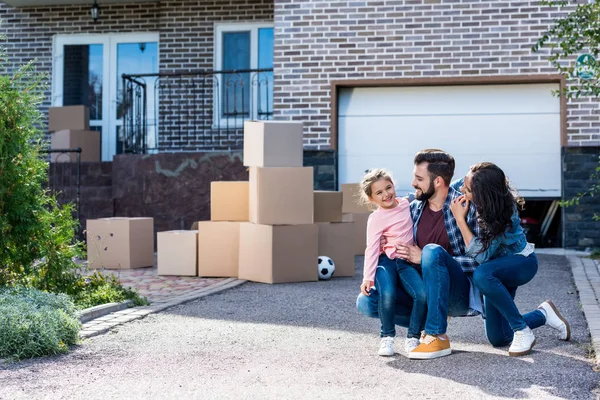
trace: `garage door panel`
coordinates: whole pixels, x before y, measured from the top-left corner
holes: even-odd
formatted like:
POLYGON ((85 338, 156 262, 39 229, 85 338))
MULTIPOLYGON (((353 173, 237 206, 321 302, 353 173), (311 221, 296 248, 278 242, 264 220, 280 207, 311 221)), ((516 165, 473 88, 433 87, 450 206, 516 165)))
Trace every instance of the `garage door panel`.
POLYGON ((520 115, 509 118, 505 116, 494 116, 418 117, 382 117, 340 118, 339 127, 345 134, 340 136, 338 147, 340 154, 396 154, 401 153, 414 155, 416 151, 426 148, 441 148, 453 154, 449 149, 448 144, 458 151, 464 146, 489 147, 500 153, 547 154, 556 154, 556 148, 560 146, 560 115, 520 115), (379 140, 379 144, 373 142, 379 140))
POLYGON ((560 103, 550 93, 560 87, 556 84, 528 84, 526 85, 494 85, 472 86, 444 86, 389 88, 352 88, 342 89, 340 93, 338 115, 343 116, 402 115, 439 115, 516 114, 539 113, 560 113, 560 103))
POLYGON ((426 148, 441 148, 454 156, 457 162, 456 177, 462 177, 471 165, 481 161, 492 161, 501 167, 524 196, 535 197, 561 197, 560 102, 551 92, 559 87, 555 84, 507 85, 395 88, 362 88, 345 90, 341 93, 338 126, 339 183, 359 182, 367 168, 384 167, 393 171, 400 192, 411 192, 414 153, 426 148))

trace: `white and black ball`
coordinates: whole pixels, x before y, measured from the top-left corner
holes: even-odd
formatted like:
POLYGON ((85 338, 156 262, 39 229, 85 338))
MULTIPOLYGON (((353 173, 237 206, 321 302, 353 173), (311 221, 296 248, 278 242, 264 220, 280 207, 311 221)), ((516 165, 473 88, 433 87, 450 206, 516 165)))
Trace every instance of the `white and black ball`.
POLYGON ((331 278, 335 271, 335 264, 332 259, 326 256, 318 256, 318 273, 319 279, 323 280, 327 280, 331 278))

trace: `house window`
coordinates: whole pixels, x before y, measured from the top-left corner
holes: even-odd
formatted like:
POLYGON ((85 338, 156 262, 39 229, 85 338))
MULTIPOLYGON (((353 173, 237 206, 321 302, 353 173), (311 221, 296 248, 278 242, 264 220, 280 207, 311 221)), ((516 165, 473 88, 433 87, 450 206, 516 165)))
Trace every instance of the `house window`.
POLYGON ((216 75, 217 88, 215 92, 215 115, 220 122, 229 124, 231 120, 236 121, 242 121, 246 119, 270 119, 272 115, 273 99, 273 71, 256 71, 265 69, 272 70, 273 66, 273 28, 271 24, 260 24, 229 24, 217 25, 215 37, 215 71, 225 71, 216 75))

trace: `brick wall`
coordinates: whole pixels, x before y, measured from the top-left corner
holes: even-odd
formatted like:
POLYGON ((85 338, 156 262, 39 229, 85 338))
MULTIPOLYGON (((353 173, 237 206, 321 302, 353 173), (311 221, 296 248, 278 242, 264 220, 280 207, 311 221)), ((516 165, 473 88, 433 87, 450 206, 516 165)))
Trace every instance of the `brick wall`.
MULTIPOLYGON (((547 53, 532 53, 531 47, 558 15, 555 8, 541 7, 539 1, 436 0, 368 1, 275 0, 275 99, 274 111, 276 119, 306 120, 305 145, 309 148, 321 148, 329 146, 330 108, 330 80, 391 78, 543 74, 555 74, 556 70, 546 61, 547 53)), ((568 111, 568 132, 570 145, 600 145, 598 103, 589 99, 569 102, 568 111)))
MULTIPOLYGON (((101 18, 96 24, 92 21, 89 11, 90 5, 56 6, 13 8, 0 1, 0 31, 6 35, 5 45, 9 58, 9 71, 35 58, 37 71, 52 74, 52 37, 56 34, 96 34, 142 32, 159 32, 159 72, 187 71, 201 69, 210 70, 214 68, 213 43, 214 23, 230 22, 273 21, 273 0, 231 0, 209 1, 172 0, 153 3, 115 4, 105 4, 101 3, 101 18)), ((164 135, 159 143, 163 151, 191 151, 203 149, 206 139, 201 129, 190 129, 181 118, 175 120, 165 113, 161 128, 164 135)), ((239 147, 241 135, 239 131, 226 132, 220 148, 239 147)), ((51 102, 49 90, 41 109, 45 111, 51 102)), ((175 93, 181 102, 184 98, 175 93)), ((195 117, 195 111, 188 114, 195 117)), ((212 99, 209 95, 209 108, 212 99)))

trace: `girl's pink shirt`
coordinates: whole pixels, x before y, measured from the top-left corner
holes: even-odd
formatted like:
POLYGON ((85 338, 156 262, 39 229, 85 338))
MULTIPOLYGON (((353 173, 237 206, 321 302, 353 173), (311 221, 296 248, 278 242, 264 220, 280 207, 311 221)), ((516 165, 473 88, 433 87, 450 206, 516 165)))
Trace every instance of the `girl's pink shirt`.
POLYGON ((396 259, 396 244, 406 244, 411 245, 414 243, 413 236, 413 224, 411 215, 409 202, 403 198, 396 198, 397 206, 391 209, 379 208, 369 216, 367 224, 367 245, 365 253, 363 277, 364 280, 374 281, 377 266, 379 257, 382 253, 381 248, 381 238, 385 237, 387 242, 383 249, 388 258, 392 259, 396 259))

